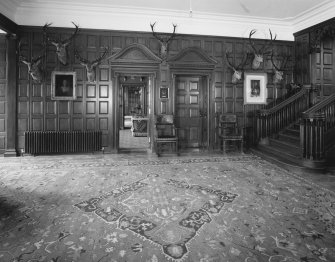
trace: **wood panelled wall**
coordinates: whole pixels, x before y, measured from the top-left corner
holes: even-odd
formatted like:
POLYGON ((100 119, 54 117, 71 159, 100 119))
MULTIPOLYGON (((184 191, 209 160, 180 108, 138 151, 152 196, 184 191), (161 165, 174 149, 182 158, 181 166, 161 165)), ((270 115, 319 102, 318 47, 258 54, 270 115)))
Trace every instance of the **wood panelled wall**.
POLYGON ((334 18, 295 33, 296 53, 295 59, 296 63, 295 74, 296 82, 304 84, 313 84, 316 89, 317 95, 321 98, 324 96, 328 96, 335 92, 335 18, 334 18))
POLYGON ((0 34, 0 153, 4 153, 6 148, 6 112, 6 96, 7 76, 7 44, 6 37, 4 34, 0 34))
MULTIPOLYGON (((84 68, 74 56, 74 48, 78 49, 82 57, 92 60, 100 56, 104 47, 108 47, 111 54, 133 43, 139 43, 145 45, 158 56, 159 50, 159 43, 150 33, 91 30, 80 29, 79 33, 68 47, 70 61, 68 66, 61 65, 57 60, 54 46, 48 45, 45 59, 43 60, 44 80, 42 84, 36 84, 30 78, 25 64, 19 63, 17 102, 17 149, 24 148, 24 131, 29 130, 45 131, 50 130, 84 130, 99 129, 103 131, 103 145, 107 151, 111 151, 117 147, 113 134, 115 120, 114 116, 115 86, 115 81, 112 67, 105 60, 97 69, 96 83, 88 83, 86 79, 86 72, 84 68), (51 100, 51 74, 53 70, 62 71, 75 71, 77 75, 77 99, 73 101, 59 101, 51 100)), ((211 134, 215 135, 215 113, 236 113, 239 117, 239 124, 249 128, 251 143, 253 139, 254 112, 265 105, 244 105, 243 80, 233 85, 231 81, 232 72, 225 62, 225 50, 231 52, 234 64, 238 64, 243 57, 244 52, 251 52, 247 38, 212 37, 192 35, 178 35, 169 45, 169 56, 173 56, 185 48, 194 46, 202 48, 209 55, 218 61, 213 73, 214 78, 210 79, 209 112, 211 134)), ((292 55, 285 72, 284 80, 278 84, 273 84, 273 67, 270 60, 270 55, 266 55, 262 68, 255 71, 268 72, 268 99, 269 103, 286 93, 285 85, 292 80, 294 42, 285 41, 275 41, 273 49, 279 60, 281 55, 292 55)), ((173 98, 159 100, 159 91, 160 86, 173 87, 173 81, 168 63, 160 65, 154 84, 155 113, 166 113, 173 112, 173 98)), ((29 58, 39 56, 43 51, 43 37, 42 28, 36 27, 20 27, 20 37, 22 53, 29 58)), ((67 39, 74 29, 50 28, 51 37, 55 39, 67 39)), ((260 47, 264 44, 264 40, 255 40, 256 44, 260 47)), ((246 71, 251 71, 251 61, 245 67, 246 71)), ((1 103, 0 105, 0 118, 1 116, 1 103)))

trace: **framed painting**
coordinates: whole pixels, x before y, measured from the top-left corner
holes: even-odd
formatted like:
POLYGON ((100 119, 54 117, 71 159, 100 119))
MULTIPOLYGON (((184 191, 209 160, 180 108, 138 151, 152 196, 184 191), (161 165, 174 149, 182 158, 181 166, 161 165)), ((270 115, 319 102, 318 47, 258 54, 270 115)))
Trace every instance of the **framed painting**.
POLYGON ((267 96, 267 87, 266 89, 267 81, 267 74, 265 73, 245 72, 244 75, 244 104, 266 104, 267 96))
POLYGON ((160 90, 160 97, 161 99, 165 99, 169 98, 169 88, 163 87, 161 87, 160 90))
POLYGON ((62 71, 53 71, 51 77, 51 99, 54 100, 75 100, 76 98, 76 72, 62 71))

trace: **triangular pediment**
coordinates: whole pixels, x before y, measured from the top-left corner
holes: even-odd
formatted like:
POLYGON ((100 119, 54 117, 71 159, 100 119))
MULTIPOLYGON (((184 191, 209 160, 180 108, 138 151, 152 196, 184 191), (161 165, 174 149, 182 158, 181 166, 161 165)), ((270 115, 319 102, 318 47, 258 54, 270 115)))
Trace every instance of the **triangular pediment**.
POLYGON ((173 66, 173 65, 187 67, 206 67, 210 68, 215 66, 217 63, 217 61, 208 55, 205 51, 200 48, 194 47, 190 47, 182 50, 177 54, 169 59, 168 63, 173 66))
POLYGON ((161 58, 160 58, 153 53, 149 48, 144 45, 136 43, 129 45, 117 53, 113 55, 109 58, 110 62, 111 63, 115 64, 122 63, 129 63, 158 64, 162 62, 161 58))

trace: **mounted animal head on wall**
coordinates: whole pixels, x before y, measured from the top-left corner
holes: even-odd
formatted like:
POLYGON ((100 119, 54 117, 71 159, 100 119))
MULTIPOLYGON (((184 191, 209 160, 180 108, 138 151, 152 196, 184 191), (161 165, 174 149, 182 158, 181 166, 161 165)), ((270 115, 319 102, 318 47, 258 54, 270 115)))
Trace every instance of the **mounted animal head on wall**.
POLYGON ((258 69, 263 61, 264 54, 269 53, 269 49, 274 41, 276 40, 277 35, 275 35, 274 39, 271 31, 269 28, 270 36, 270 41, 265 42, 262 47, 258 50, 256 47, 255 43, 251 40, 252 35, 256 33, 256 30, 254 29, 250 31, 249 37, 249 41, 250 45, 253 50, 254 58, 252 64, 252 69, 258 69))
POLYGON ((277 66, 274 60, 274 55, 272 51, 271 58, 271 62, 273 66, 274 70, 274 83, 278 83, 282 81, 283 79, 284 72, 284 68, 286 67, 287 62, 289 58, 289 56, 281 56, 284 58, 280 61, 277 61, 277 66))
POLYGON ((67 47, 71 42, 76 35, 77 35, 79 28, 74 22, 72 22, 75 27, 75 29, 71 36, 63 41, 51 39, 48 35, 48 28, 50 27, 51 23, 46 23, 43 28, 43 30, 46 40, 56 47, 56 52, 58 59, 63 65, 67 65, 68 63, 68 56, 67 47))
POLYGON ((233 70, 232 81, 233 84, 237 83, 238 81, 242 79, 242 77, 243 71, 242 71, 244 66, 245 66, 248 56, 248 54, 246 53, 244 53, 244 56, 241 62, 241 63, 236 66, 234 66, 231 62, 230 64, 229 58, 229 54, 226 50, 226 63, 230 69, 231 68, 233 70))
POLYGON ((154 24, 150 24, 153 34, 154 37, 159 41, 161 45, 160 52, 160 57, 164 60, 166 60, 167 57, 168 47, 169 42, 176 36, 175 32, 177 25, 173 24, 174 30, 173 28, 173 33, 169 36, 165 34, 160 33, 156 33, 154 30, 154 25, 155 27, 156 21, 154 24))
POLYGON ((27 65, 28 68, 28 72, 33 81, 37 83, 41 83, 43 80, 43 73, 41 67, 42 57, 43 59, 45 50, 44 48, 43 50, 43 54, 35 58, 33 58, 30 60, 29 60, 24 56, 21 53, 21 41, 19 44, 19 61, 27 65))
POLYGON ((98 58, 93 61, 90 61, 80 56, 78 51, 76 49, 75 52, 75 57, 79 60, 81 65, 83 65, 86 69, 87 74, 87 78, 88 82, 95 82, 96 73, 95 72, 96 66, 99 65, 106 56, 108 53, 108 48, 104 48, 104 53, 98 58))

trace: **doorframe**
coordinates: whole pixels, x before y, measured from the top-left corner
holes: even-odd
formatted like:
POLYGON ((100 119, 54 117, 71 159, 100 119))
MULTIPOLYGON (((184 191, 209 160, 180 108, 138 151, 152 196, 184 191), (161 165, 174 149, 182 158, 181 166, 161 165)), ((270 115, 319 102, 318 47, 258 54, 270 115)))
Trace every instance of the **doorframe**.
POLYGON ((202 149, 210 150, 209 149, 213 147, 212 146, 211 144, 210 135, 212 132, 210 121, 212 114, 213 106, 212 108, 210 103, 211 101, 210 89, 214 90, 214 84, 212 80, 213 79, 214 79, 213 71, 212 70, 208 71, 190 70, 185 70, 187 71, 175 69, 171 70, 172 90, 172 105, 173 115, 177 114, 176 113, 176 77, 179 76, 186 76, 203 77, 207 78, 204 81, 206 86, 203 88, 206 88, 207 96, 207 106, 206 110, 207 114, 207 119, 206 123, 207 127, 206 147, 202 149))
POLYGON ((151 131, 152 130, 154 109, 155 108, 154 91, 156 85, 157 73, 156 71, 145 71, 140 68, 135 69, 131 68, 126 68, 115 70, 113 70, 112 82, 114 87, 113 94, 115 98, 113 119, 114 119, 113 137, 113 141, 114 147, 118 153, 120 150, 119 144, 120 118, 119 120, 120 112, 120 108, 121 104, 120 99, 122 98, 122 94, 120 94, 120 86, 121 84, 119 80, 120 76, 127 76, 131 75, 138 76, 144 76, 148 78, 148 134, 150 149, 152 152, 153 148, 153 135, 151 131))

